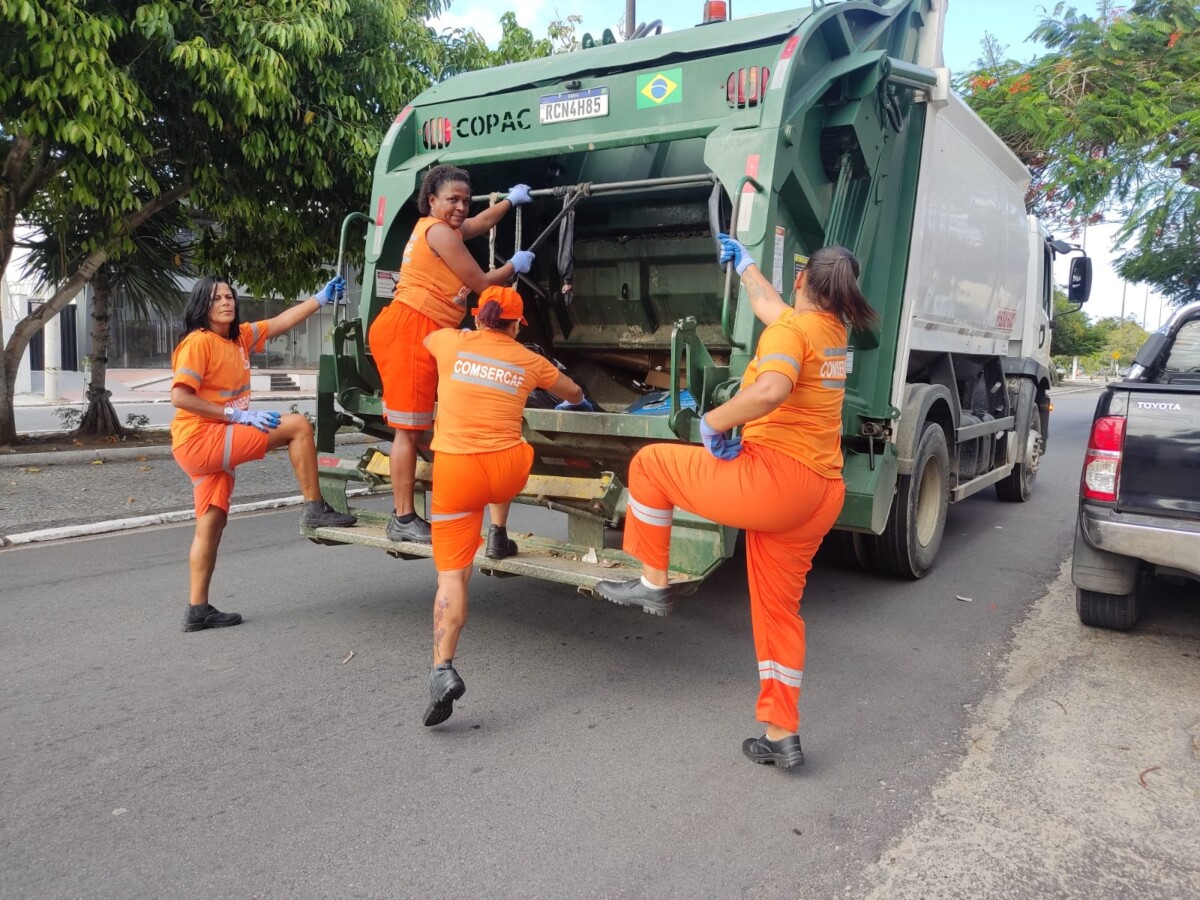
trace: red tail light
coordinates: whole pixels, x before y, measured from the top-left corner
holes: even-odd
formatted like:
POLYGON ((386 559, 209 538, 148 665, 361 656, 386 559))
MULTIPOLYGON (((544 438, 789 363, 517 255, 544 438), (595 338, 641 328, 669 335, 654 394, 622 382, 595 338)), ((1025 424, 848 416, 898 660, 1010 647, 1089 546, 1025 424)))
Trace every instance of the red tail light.
POLYGON ((1106 416, 1095 421, 1089 438, 1083 469, 1081 491, 1084 498, 1105 502, 1115 502, 1118 495, 1121 463, 1125 433, 1126 419, 1120 416, 1106 416))
POLYGON ((453 135, 453 127, 450 119, 443 117, 435 117, 426 121, 422 127, 422 143, 426 149, 442 149, 450 145, 453 135))
POLYGON ((728 76, 726 84, 727 103, 732 107, 742 108, 759 106, 764 100, 770 71, 767 67, 750 67, 737 70, 728 76))

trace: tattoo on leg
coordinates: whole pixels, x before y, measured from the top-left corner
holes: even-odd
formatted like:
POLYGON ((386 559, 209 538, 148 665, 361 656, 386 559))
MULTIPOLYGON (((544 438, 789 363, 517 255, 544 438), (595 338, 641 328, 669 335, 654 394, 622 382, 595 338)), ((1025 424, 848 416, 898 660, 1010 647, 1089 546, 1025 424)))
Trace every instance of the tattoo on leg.
POLYGON ((436 656, 447 631, 443 625, 444 616, 449 604, 448 597, 442 596, 437 599, 435 604, 434 621, 434 651, 436 656))

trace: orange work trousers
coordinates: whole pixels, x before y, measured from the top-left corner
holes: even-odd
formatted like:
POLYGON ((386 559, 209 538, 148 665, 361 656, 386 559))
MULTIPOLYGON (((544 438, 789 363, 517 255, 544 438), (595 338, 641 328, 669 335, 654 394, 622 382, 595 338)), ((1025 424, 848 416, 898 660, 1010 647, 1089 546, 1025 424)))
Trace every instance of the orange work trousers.
POLYGON ((799 724, 798 706, 806 651, 805 625, 800 613, 800 601, 814 555, 841 512, 845 490, 842 479, 825 479, 796 459, 771 448, 746 443, 737 459, 720 461, 700 446, 661 443, 647 446, 637 453, 630 465, 628 514, 625 523, 623 549, 654 569, 668 569, 672 515, 675 506, 719 523, 745 530, 752 626, 761 687, 755 712, 758 720, 795 731, 799 724))
POLYGON ((528 479, 534 456, 531 445, 524 442, 502 450, 475 454, 454 454, 438 451, 434 455, 432 481, 431 526, 435 569, 440 572, 453 571, 469 567, 482 540, 481 533, 484 508, 490 504, 507 503, 520 493, 528 479))
POLYGON ((179 466, 192 479, 197 520, 201 518, 212 505, 228 513, 235 481, 235 468, 242 463, 265 458, 269 438, 267 434, 252 426, 211 422, 199 427, 194 435, 172 451, 179 466))

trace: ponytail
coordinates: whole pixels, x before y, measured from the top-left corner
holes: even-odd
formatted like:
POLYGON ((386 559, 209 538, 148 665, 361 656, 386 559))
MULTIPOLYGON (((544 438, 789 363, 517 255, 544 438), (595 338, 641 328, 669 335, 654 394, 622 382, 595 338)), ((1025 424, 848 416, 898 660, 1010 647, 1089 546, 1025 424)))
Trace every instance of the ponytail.
POLYGON ((477 324, 487 329, 504 330, 511 326, 515 319, 504 319, 500 317, 503 309, 500 303, 495 300, 488 300, 478 310, 475 317, 477 324))
POLYGON ((847 321, 854 330, 865 331, 875 323, 877 315, 861 292, 858 282, 860 263, 848 249, 838 246, 827 246, 819 249, 812 256, 804 272, 806 294, 815 304, 847 321))

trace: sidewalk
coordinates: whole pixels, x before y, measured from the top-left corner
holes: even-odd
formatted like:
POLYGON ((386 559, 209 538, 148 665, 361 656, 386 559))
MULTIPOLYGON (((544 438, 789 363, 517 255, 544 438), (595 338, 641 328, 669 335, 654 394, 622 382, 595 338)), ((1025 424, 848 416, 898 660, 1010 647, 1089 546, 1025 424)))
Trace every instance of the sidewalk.
MULTIPOLYGON (((114 404, 131 403, 169 403, 172 372, 168 369, 109 369, 106 377, 106 387, 112 393, 111 400, 114 404)), ((86 375, 82 372, 64 371, 59 373, 59 400, 47 400, 44 396, 44 373, 33 372, 33 392, 16 395, 14 402, 19 407, 43 406, 52 407, 79 405, 83 403, 87 387, 86 375)), ((259 400, 305 400, 316 398, 313 390, 276 391, 255 390, 254 397, 259 400)), ((290 374, 301 370, 276 370, 252 369, 251 375, 290 374)))

